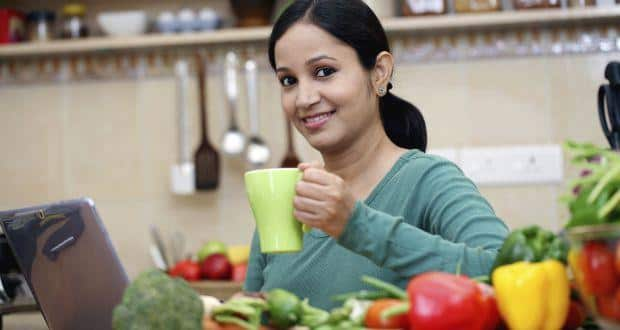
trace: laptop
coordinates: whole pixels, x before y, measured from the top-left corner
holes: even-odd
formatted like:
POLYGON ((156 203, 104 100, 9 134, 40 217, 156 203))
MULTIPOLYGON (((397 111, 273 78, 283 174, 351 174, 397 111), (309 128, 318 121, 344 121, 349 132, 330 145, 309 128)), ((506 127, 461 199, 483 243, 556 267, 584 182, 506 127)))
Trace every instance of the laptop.
POLYGON ((83 198, 14 210, 0 212, 0 223, 19 266, 41 310, 48 327, 53 330, 76 329, 112 329, 112 309, 121 302, 123 293, 129 282, 128 278, 91 199, 83 198))

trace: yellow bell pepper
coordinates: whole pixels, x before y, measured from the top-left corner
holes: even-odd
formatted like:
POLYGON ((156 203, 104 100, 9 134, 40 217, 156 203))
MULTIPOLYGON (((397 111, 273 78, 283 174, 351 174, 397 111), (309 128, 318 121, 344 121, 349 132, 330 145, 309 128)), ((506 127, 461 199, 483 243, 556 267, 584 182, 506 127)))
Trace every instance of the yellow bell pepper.
POLYGON ((558 330, 562 328, 569 309, 570 297, 570 286, 564 265, 556 260, 549 260, 537 263, 519 262, 499 267, 492 273, 492 279, 500 314, 510 329, 515 330, 558 330))

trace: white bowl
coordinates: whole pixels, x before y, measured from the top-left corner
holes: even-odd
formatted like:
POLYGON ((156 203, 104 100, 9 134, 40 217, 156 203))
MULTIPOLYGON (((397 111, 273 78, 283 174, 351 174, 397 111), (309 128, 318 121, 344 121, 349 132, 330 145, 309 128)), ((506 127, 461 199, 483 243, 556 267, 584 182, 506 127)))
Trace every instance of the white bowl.
POLYGON ((120 12, 103 12, 97 15, 97 22, 105 33, 111 36, 127 36, 144 34, 146 32, 147 24, 147 14, 143 11, 124 11, 120 12))

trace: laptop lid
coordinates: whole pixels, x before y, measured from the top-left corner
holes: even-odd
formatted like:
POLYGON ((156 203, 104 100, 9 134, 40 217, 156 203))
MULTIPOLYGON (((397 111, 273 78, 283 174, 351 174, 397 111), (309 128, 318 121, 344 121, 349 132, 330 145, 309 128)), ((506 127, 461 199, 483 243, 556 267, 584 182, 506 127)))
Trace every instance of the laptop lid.
POLYGON ((113 308, 119 304, 128 282, 127 276, 91 199, 84 198, 21 209, 0 212, 0 223, 22 272, 37 302, 50 329, 111 329, 113 308))

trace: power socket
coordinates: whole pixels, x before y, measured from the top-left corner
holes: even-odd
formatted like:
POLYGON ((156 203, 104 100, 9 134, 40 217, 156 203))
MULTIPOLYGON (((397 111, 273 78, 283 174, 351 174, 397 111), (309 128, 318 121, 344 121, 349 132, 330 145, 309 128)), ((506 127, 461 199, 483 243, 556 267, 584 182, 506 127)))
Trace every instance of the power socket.
POLYGON ((490 147, 472 148, 462 148, 458 154, 458 164, 467 176, 479 185, 509 185, 532 184, 560 184, 563 179, 563 156, 561 146, 557 145, 536 145, 531 146, 490 147))

